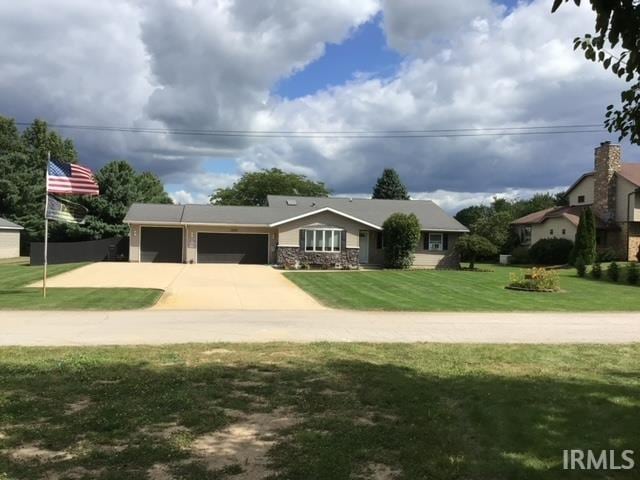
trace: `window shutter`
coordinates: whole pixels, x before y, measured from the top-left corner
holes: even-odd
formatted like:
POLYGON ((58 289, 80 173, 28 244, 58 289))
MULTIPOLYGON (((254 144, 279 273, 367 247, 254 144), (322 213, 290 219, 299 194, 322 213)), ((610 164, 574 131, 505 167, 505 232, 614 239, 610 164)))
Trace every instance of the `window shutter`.
POLYGON ((443 233, 443 250, 448 250, 448 233, 443 233))
POLYGON ((346 251, 347 234, 346 230, 342 230, 341 233, 341 251, 346 251))
POLYGON ((381 249, 383 245, 383 233, 379 231, 377 232, 376 233, 376 247, 377 249, 381 249))
POLYGON ((304 229, 300 229, 299 232, 299 247, 301 250, 305 250, 306 245, 305 244, 305 231, 304 229))
POLYGON ((428 232, 424 232, 423 243, 423 249, 425 250, 429 250, 429 243, 428 236, 429 238, 428 232))

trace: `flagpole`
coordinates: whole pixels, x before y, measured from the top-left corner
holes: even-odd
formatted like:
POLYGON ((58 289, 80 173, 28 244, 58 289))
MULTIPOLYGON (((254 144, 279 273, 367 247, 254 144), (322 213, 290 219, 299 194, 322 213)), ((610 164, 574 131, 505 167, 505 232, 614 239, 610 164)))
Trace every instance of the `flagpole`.
POLYGON ((50 150, 47 153, 46 175, 45 178, 45 207, 44 218, 45 222, 44 239, 44 251, 43 274, 43 298, 46 298, 46 288, 47 273, 48 251, 48 220, 47 215, 49 198, 48 197, 48 171, 50 160, 50 150))

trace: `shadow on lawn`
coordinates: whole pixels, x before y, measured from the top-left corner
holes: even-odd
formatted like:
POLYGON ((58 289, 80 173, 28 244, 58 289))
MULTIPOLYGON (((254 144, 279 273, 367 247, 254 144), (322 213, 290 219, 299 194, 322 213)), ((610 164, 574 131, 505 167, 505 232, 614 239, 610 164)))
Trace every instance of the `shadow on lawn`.
POLYGON ((213 363, 189 366, 169 356, 162 365, 113 363, 76 356, 72 359, 48 360, 45 364, 27 368, 8 363, 0 364, 0 478, 23 479, 64 477, 73 473, 75 478, 126 479, 147 478, 147 471, 159 462, 169 467, 173 479, 243 478, 242 452, 231 452, 239 461, 214 471, 205 469, 207 459, 195 458, 189 450, 195 438, 242 420, 229 414, 230 409, 248 414, 278 412, 284 407, 294 413, 299 422, 276 431, 260 432, 256 441, 275 440, 268 456, 274 479, 349 479, 360 474, 371 479, 373 469, 383 465, 403 479, 494 479, 633 478, 630 472, 562 472, 560 466, 563 448, 639 449, 640 385, 622 385, 626 373, 620 373, 620 383, 590 383, 521 376, 514 378, 484 374, 437 377, 394 365, 352 361, 337 361, 321 364, 247 364, 231 366, 213 363), (68 455, 16 456, 26 446, 68 455), (169 434, 156 434, 161 425, 169 434))

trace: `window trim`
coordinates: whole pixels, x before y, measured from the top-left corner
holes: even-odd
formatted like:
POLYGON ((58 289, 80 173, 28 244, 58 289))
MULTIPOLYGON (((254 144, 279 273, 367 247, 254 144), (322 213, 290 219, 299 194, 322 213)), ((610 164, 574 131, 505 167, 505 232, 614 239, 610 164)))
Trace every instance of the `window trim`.
POLYGON ((578 203, 585 203, 585 195, 578 195, 577 200, 578 203))
POLYGON ((305 241, 304 252, 323 253, 337 253, 341 252, 342 233, 345 229, 338 228, 316 227, 309 228, 304 228, 305 241), (322 232, 323 238, 323 244, 322 248, 318 249, 316 244, 317 232, 322 232), (331 244, 328 251, 326 248, 325 242, 326 238, 326 232, 330 232, 329 237, 331 240, 331 244), (307 236, 307 232, 313 232, 312 240, 309 244, 307 236), (334 245, 336 237, 335 232, 339 232, 338 239, 338 246, 334 245))
POLYGON ((444 251, 444 233, 442 232, 429 232, 428 235, 428 250, 431 251, 444 251), (435 236, 440 236, 440 240, 436 242, 435 240, 433 243, 435 244, 439 244, 439 248, 435 248, 432 246, 432 241, 431 239, 432 235, 435 236))

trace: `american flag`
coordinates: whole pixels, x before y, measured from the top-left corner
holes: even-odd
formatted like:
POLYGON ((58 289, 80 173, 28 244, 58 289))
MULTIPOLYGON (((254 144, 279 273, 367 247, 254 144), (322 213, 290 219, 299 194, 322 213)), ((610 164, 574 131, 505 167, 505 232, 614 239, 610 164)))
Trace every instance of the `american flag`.
POLYGON ((47 186, 48 193, 85 195, 99 195, 99 187, 91 170, 85 167, 79 165, 54 161, 49 161, 48 167, 47 186))

